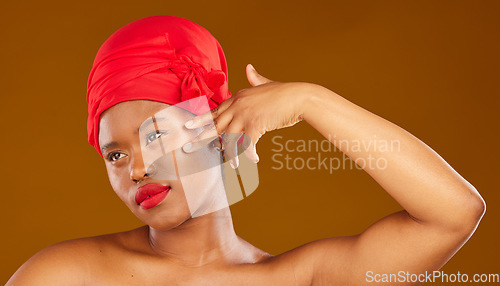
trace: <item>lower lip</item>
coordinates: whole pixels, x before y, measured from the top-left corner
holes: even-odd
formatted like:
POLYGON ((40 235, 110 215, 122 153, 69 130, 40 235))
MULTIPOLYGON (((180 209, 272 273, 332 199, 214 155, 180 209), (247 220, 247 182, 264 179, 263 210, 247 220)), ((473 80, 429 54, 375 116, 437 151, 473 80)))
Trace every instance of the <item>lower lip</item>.
POLYGON ((170 190, 170 188, 166 190, 150 197, 146 199, 140 203, 140 207, 143 209, 150 209, 156 206, 163 201, 166 197, 170 190))

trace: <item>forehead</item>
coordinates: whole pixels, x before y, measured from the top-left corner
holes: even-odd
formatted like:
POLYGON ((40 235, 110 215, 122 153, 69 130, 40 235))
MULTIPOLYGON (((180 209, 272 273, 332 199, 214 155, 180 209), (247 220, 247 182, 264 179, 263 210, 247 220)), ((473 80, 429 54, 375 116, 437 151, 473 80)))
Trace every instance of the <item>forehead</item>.
POLYGON ((130 121, 139 121, 143 118, 153 115, 161 110, 166 108, 170 106, 169 104, 153 101, 147 100, 134 100, 130 101, 127 101, 116 104, 104 111, 100 116, 100 127, 104 127, 116 119, 130 121))
MULTIPOLYGON (((127 101, 116 104, 103 112, 100 117, 99 124, 99 141, 100 145, 111 139, 111 137, 121 134, 129 134, 134 132, 137 134, 138 129, 141 124, 150 117, 167 108, 167 110, 173 110, 178 108, 169 108, 171 105, 159 102, 147 100, 134 100, 132 101, 127 101)), ((169 112, 173 120, 176 117, 173 112, 169 112)))

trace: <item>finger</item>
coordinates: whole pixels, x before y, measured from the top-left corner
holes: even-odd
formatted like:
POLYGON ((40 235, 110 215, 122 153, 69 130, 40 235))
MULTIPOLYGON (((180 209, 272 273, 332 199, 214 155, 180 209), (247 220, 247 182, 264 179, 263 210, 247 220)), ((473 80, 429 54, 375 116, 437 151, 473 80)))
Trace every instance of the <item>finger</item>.
POLYGON ((249 82, 252 86, 256 86, 267 83, 274 82, 271 80, 266 78, 258 73, 255 69, 251 64, 249 64, 246 66, 246 70, 247 78, 249 82))
POLYGON ((239 166, 239 160, 237 152, 237 140, 241 137, 241 133, 226 133, 222 134, 224 150, 226 158, 232 168, 235 169, 239 166))
POLYGON ((226 130, 231 123, 234 117, 231 111, 226 110, 226 111, 221 114, 216 118, 214 119, 213 124, 218 134, 223 134, 221 133, 226 132, 226 130))
POLYGON ((243 124, 236 122, 232 122, 230 126, 227 128, 226 132, 222 134, 223 144, 225 152, 226 159, 234 170, 236 168, 239 166, 238 149, 237 143, 239 139, 242 135, 242 128, 243 124))
POLYGON ((223 112, 210 124, 204 126, 202 132, 198 135, 187 142, 185 144, 182 148, 187 153, 191 153, 196 151, 205 146, 212 141, 226 130, 226 129, 231 123, 233 116, 231 112, 223 112), (210 139, 208 141, 204 139, 210 139))
POLYGON ((209 125, 211 126, 206 127, 200 134, 187 142, 182 146, 182 150, 187 153, 192 153, 202 148, 219 137, 219 135, 213 125, 209 125))
POLYGON ((191 129, 197 128, 211 123, 230 106, 233 98, 229 98, 213 109, 202 114, 194 117, 190 120, 185 123, 185 127, 191 129))
POLYGON ((247 157, 255 163, 258 163, 259 159, 259 157, 256 150, 256 145, 258 141, 262 135, 261 133, 254 129, 248 128, 250 129, 245 129, 245 136, 247 136, 248 137, 244 139, 252 141, 248 143, 248 147, 246 148, 244 152, 247 157))
POLYGON ((186 142, 182 148, 185 153, 191 153, 196 151, 205 146, 212 141, 226 130, 227 126, 232 122, 233 117, 232 113, 228 112, 224 112, 221 114, 210 124, 200 128, 204 129, 200 134, 187 142, 186 142), (206 139, 211 139, 208 141, 204 140, 206 139))

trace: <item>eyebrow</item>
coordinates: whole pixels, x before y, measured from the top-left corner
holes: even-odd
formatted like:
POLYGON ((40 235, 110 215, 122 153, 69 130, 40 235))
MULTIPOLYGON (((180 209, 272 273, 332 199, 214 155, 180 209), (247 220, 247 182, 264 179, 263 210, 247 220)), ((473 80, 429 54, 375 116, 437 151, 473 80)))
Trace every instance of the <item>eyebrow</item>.
POLYGON ((166 121, 166 118, 164 117, 157 117, 153 116, 144 121, 138 129, 138 131, 142 128, 143 128, 152 124, 153 123, 160 121, 166 121))
POLYGON ((118 142, 114 141, 113 141, 111 142, 110 142, 104 145, 103 146, 101 149, 101 153, 104 153, 105 150, 109 148, 114 147, 118 145, 118 142))
MULTIPOLYGON (((155 127, 156 131, 158 129, 156 123, 156 122, 161 121, 166 121, 167 119, 163 117, 157 117, 153 116, 144 121, 142 125, 137 129, 136 133, 139 133, 140 129, 143 128, 144 128, 154 123, 155 123, 155 127)), ((103 145, 103 146, 101 149, 101 153, 105 153, 104 152, 106 149, 118 146, 120 144, 116 141, 112 141, 103 145)))

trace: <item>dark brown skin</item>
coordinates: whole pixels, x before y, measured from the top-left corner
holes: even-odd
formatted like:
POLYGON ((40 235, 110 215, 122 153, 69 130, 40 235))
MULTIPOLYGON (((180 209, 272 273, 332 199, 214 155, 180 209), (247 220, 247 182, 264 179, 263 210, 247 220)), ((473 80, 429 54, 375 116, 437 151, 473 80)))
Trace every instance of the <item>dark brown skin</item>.
MULTIPOLYGON (((109 178, 113 188, 130 210, 147 225, 131 231, 64 242, 49 247, 36 254, 16 272, 7 285, 359 285, 366 284, 366 272, 383 273, 395 273, 402 271, 417 274, 439 269, 455 254, 474 232, 485 211, 485 203, 477 191, 428 146, 401 128, 365 110, 323 87, 307 83, 282 83, 270 81, 248 66, 247 75, 252 87, 239 92, 210 113, 196 117, 192 128, 203 126, 213 119, 216 123, 218 133, 246 133, 252 140, 253 146, 245 153, 256 162, 255 144, 265 132, 293 125, 303 119, 327 138, 334 133, 337 139, 371 141, 376 133, 377 139, 399 140, 401 148, 398 152, 374 150, 356 152, 337 146, 353 160, 370 156, 388 159, 387 169, 364 168, 404 209, 379 220, 359 235, 330 238, 312 242, 276 256, 271 255, 254 247, 235 234, 229 209, 225 208, 199 217, 192 218, 181 185, 175 181, 167 181, 172 189, 166 200, 152 209, 143 210, 134 203, 133 198, 138 187, 153 181, 146 175, 136 131, 143 120, 166 106, 162 103, 147 101, 131 101, 117 104, 102 114, 100 125, 100 147, 113 140, 119 144, 104 151, 105 159, 111 152, 115 161, 105 160, 109 178)), ((225 142, 227 147, 234 146, 234 142, 225 142)), ((204 132, 197 139, 204 139, 204 132)))

